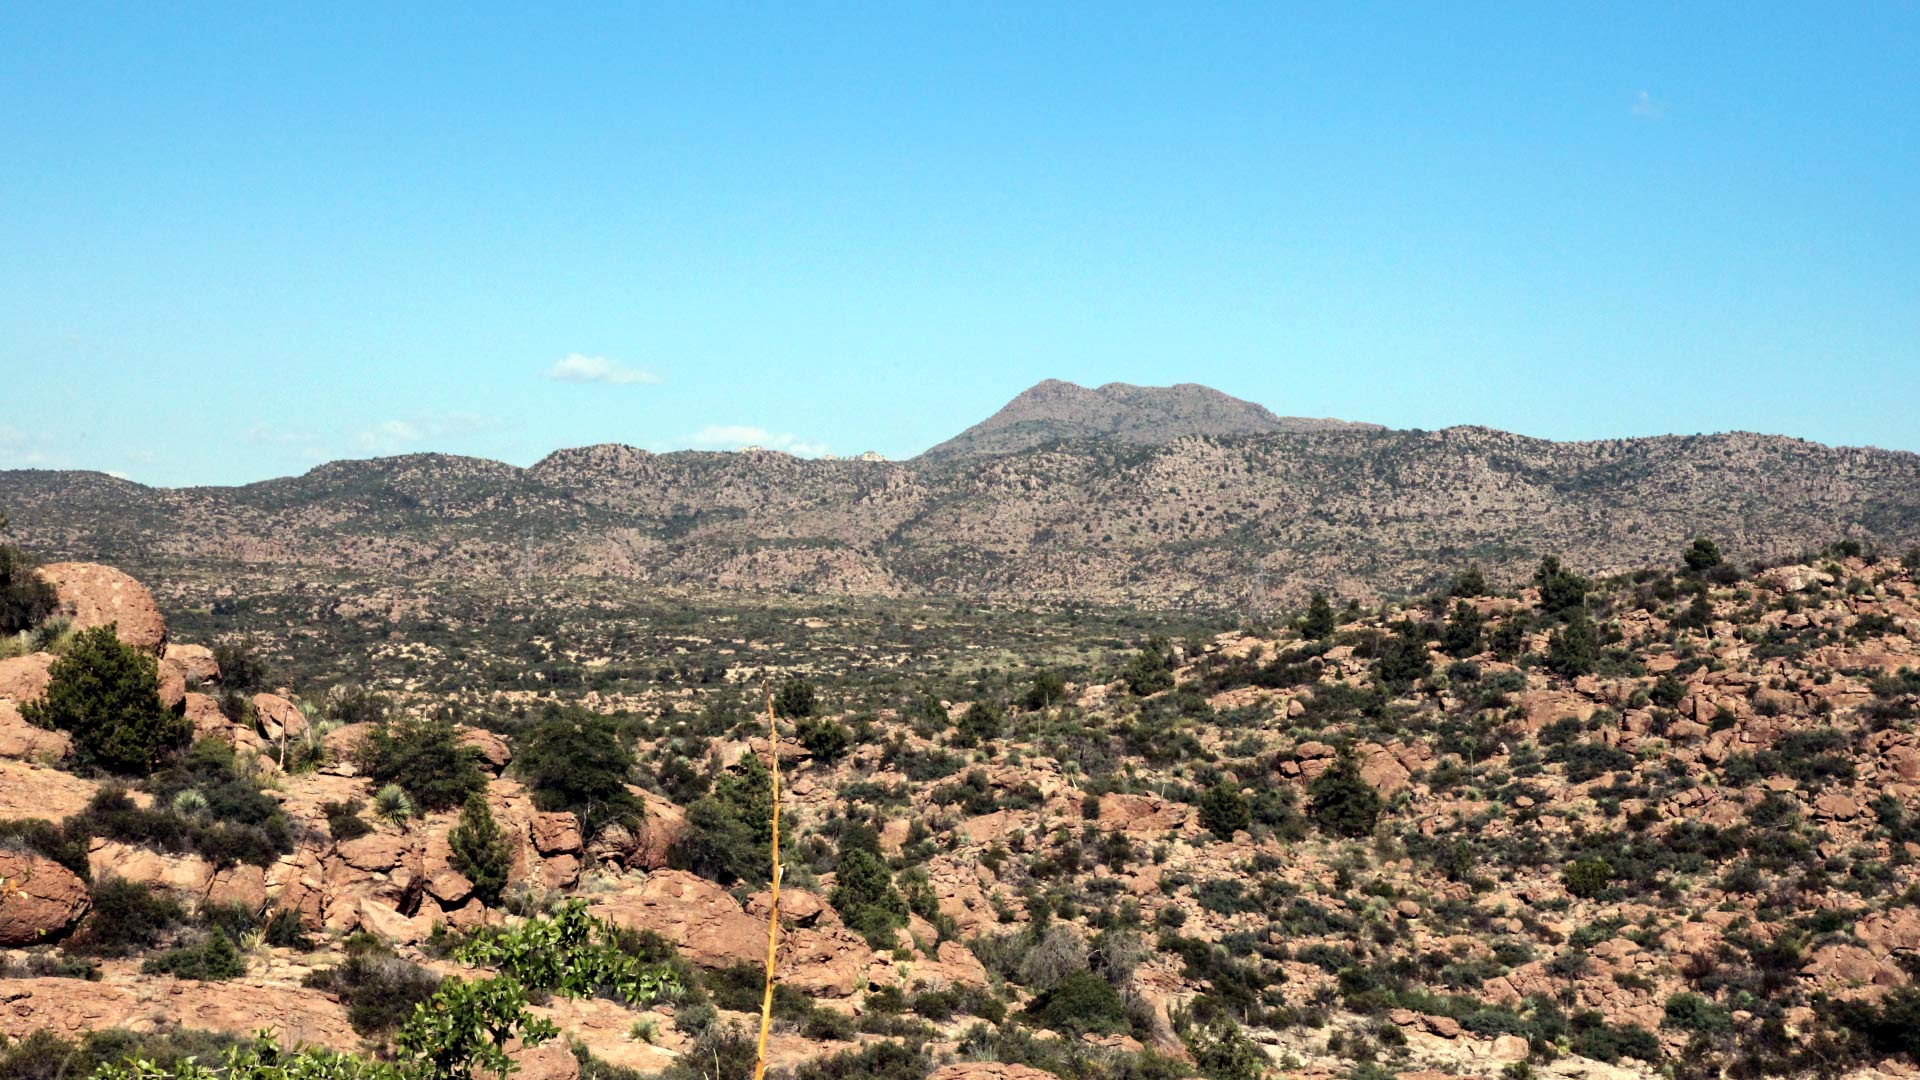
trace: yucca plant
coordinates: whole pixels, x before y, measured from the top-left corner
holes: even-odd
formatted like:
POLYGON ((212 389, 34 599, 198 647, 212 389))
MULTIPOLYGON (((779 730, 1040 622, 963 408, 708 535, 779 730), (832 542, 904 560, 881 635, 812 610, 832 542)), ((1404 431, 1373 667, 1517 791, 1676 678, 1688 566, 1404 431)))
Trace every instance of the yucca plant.
POLYGON ((407 821, 414 816, 414 804, 405 791, 396 784, 389 783, 378 790, 373 799, 373 811, 377 817, 399 827, 404 827, 407 821))
POLYGON ((171 802, 171 807, 174 812, 182 816, 196 818, 204 816, 209 810, 209 802, 202 792, 194 788, 187 788, 176 793, 171 802))

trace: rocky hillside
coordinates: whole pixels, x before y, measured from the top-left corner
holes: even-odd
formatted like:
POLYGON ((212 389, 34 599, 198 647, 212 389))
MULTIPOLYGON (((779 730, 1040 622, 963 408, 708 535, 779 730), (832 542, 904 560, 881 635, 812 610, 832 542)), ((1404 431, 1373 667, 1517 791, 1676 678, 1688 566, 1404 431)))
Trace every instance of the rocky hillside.
POLYGON ((528 469, 441 454, 333 463, 298 477, 233 488, 153 489, 91 473, 0 471, 0 499, 25 543, 56 558, 104 560, 171 580, 265 569, 297 579, 336 575, 498 581, 612 579, 646 585, 869 596, 918 596, 1261 611, 1299 602, 1313 589, 1386 597, 1430 587, 1463 562, 1476 559, 1499 581, 1517 581, 1548 551, 1593 570, 1627 570, 1708 533, 1741 563, 1792 558, 1844 536, 1898 552, 1920 537, 1920 456, 1745 434, 1558 443, 1467 427, 1437 432, 1342 430, 1256 434, 1188 434, 1156 446, 1096 437, 992 456, 957 455, 901 462, 805 460, 774 452, 656 454, 611 444, 557 452, 528 469))
POLYGON ((1194 383, 1162 388, 1111 383, 1092 389, 1050 378, 1021 393, 993 416, 925 452, 928 460, 1008 454, 1070 440, 1105 439, 1127 444, 1160 445, 1188 435, 1215 436, 1256 435, 1329 430, 1384 430, 1378 425, 1323 419, 1277 416, 1264 407, 1194 383))
POLYGON ((1440 593, 1397 607, 1314 605, 1299 619, 1192 641, 1147 641, 1103 671, 983 670, 969 683, 935 682, 947 657, 918 657, 944 697, 872 695, 824 674, 778 682, 779 741, 767 741, 757 684, 666 685, 605 715, 578 709, 563 695, 390 699, 352 687, 272 687, 249 655, 177 642, 145 588, 107 566, 51 565, 52 622, 10 639, 0 662, 0 877, 0 1074, 40 1076, 132 1051, 161 1059, 271 1028, 281 1040, 371 1056, 407 1037, 411 1005, 458 983, 506 974, 538 989, 527 1012, 565 1035, 517 1055, 528 1078, 735 1075, 759 999, 767 911, 769 764, 780 759, 786 870, 774 1064, 802 1080, 1136 1078, 1913 1075, 1920 966, 1920 581, 1920 559, 1881 561, 1846 543, 1814 559, 1744 574, 1698 544, 1678 563, 1594 582, 1548 561, 1525 588, 1497 590, 1469 570, 1440 593), (73 710, 160 740, 132 769, 108 766, 135 736, 109 738, 73 710), (97 714, 73 688, 116 686, 144 665, 144 690, 97 714), (569 989, 540 957, 605 975, 569 989), (85 630, 115 625, 125 663, 85 630))

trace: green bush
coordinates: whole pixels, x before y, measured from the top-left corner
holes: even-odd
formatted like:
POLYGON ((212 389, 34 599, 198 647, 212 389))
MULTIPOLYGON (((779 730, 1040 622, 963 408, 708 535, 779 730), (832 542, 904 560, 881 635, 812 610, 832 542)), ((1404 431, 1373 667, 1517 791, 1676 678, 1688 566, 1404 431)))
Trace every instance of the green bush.
POLYGON ((1224 841, 1231 840, 1234 832, 1248 828, 1251 822, 1251 812, 1248 801, 1237 785, 1223 780, 1207 791, 1202 797, 1198 807, 1200 824, 1207 829, 1217 838, 1224 841))
POLYGON ((1066 683, 1063 677, 1057 673, 1049 670, 1037 672, 1020 702, 1027 711, 1036 711, 1052 707, 1065 699, 1066 693, 1066 683))
POLYGON ((1565 624, 1548 638, 1547 666, 1562 677, 1571 678, 1592 673, 1598 660, 1598 643, 1594 625, 1583 608, 1575 607, 1565 624))
POLYGON ((463 805, 470 795, 484 790, 487 781, 479 766, 479 751, 462 744, 458 730, 450 721, 411 718, 375 725, 360 748, 360 764, 377 785, 394 784, 405 792, 419 812, 444 810, 463 805))
POLYGON ((144 885, 116 878, 110 878, 94 885, 91 890, 92 909, 67 947, 73 951, 105 958, 123 957, 146 951, 156 945, 166 933, 184 920, 184 911, 175 900, 144 885))
POLYGON ((838 760, 852 743, 854 734, 843 724, 830 718, 807 717, 799 720, 796 725, 796 736, 803 746, 817 759, 830 763, 838 760))
POLYGON ((1697 574, 1701 574, 1721 564, 1722 556, 1718 545, 1709 538, 1702 537, 1694 540, 1682 555, 1683 563, 1688 571, 1697 574))
POLYGON ((112 624, 81 632, 50 668, 50 683, 44 695, 19 707, 23 716, 34 725, 66 731, 72 736, 75 756, 79 763, 125 774, 146 775, 165 754, 184 744, 192 734, 192 723, 180 713, 164 708, 158 696, 156 659, 119 641, 112 624))
POLYGON ((1171 647, 1165 638, 1155 636, 1134 657, 1122 673, 1131 693, 1144 697, 1170 689, 1174 686, 1174 659, 1171 647))
POLYGON ((1004 727, 1004 710, 996 703, 989 701, 974 701, 966 710, 956 726, 954 744, 964 747, 971 747, 1000 738, 1004 727))
POLYGON ((488 906, 497 905, 508 880, 512 851, 503 832, 496 823, 484 795, 476 791, 467 800, 458 823, 449 833, 450 865, 472 882, 475 896, 488 906))
POLYGON ((536 806, 543 811, 566 811, 578 815, 583 832, 590 837, 612 822, 632 826, 644 817, 643 803, 626 787, 635 766, 634 756, 609 720, 578 709, 551 709, 517 742, 513 769, 530 790, 536 806))
POLYGON ((430 1000, 440 987, 441 979, 426 969, 393 955, 383 942, 361 933, 347 940, 347 956, 341 964, 308 973, 304 985, 335 994, 348 1009, 349 1020, 356 1032, 366 1036, 379 1036, 400 1027, 417 1006, 430 1000))
POLYGON ((771 774, 756 754, 749 754, 715 782, 712 793, 688 806, 686 838, 680 855, 689 870, 725 884, 766 882, 770 873, 771 817, 771 774))
POLYGON ((1340 836, 1361 837, 1370 834, 1384 809, 1384 803, 1372 787, 1361 777, 1357 761, 1350 753, 1342 752, 1328 768, 1309 784, 1309 816, 1322 829, 1340 836))
POLYGON ((1613 884, 1615 872, 1611 864, 1603 858, 1594 857, 1578 860, 1566 867, 1562 874, 1563 884, 1571 895, 1585 899, 1597 897, 1613 884))
POLYGON ((774 694, 773 707, 777 717, 794 720, 815 715, 817 708, 815 688, 805 679, 795 677, 785 680, 774 694))
POLYGON ((1532 579, 1539 590, 1541 607, 1548 615, 1561 615, 1583 606, 1591 585, 1588 580, 1564 568, 1557 557, 1549 555, 1543 558, 1532 579))
POLYGON ((1069 973, 1055 984, 1030 1000, 1023 1010, 1024 1017, 1032 1024, 1074 1037, 1089 1033, 1102 1034, 1124 1032, 1129 1028, 1124 1004, 1115 989, 1104 979, 1090 971, 1078 970, 1069 973))
POLYGON ((359 815, 365 806, 359 799, 346 802, 325 802, 321 809, 326 818, 330 837, 337 842, 345 842, 369 834, 374 828, 359 815))
POLYGON ((894 885, 890 871, 879 857, 861 846, 842 853, 836 873, 836 883, 829 900, 847 926, 866 937, 875 948, 891 948, 895 930, 907 924, 908 909, 906 900, 894 885))
POLYGON ((224 930, 215 927, 198 943, 177 947, 150 958, 144 963, 141 970, 145 974, 171 975, 178 978, 202 981, 222 981, 243 976, 247 968, 247 961, 224 930))
POLYGON ((57 592, 37 572, 36 563, 17 547, 10 544, 0 544, 0 635, 10 635, 33 630, 50 617, 58 606, 57 592))
POLYGON ((1323 592, 1315 591, 1312 595, 1307 610, 1300 623, 1300 630, 1304 638, 1311 640, 1321 640, 1331 636, 1336 628, 1335 614, 1327 596, 1323 592))
POLYGON ((1722 1032, 1732 1029, 1732 1020, 1728 1012, 1700 994, 1688 992, 1671 995, 1666 1002, 1663 1026, 1693 1032, 1722 1032))

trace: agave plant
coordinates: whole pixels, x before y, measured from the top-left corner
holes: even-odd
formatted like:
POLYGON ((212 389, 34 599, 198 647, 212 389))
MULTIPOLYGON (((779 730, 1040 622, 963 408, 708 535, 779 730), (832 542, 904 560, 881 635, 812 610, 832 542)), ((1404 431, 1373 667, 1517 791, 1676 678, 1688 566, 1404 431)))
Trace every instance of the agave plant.
POLYGON ((405 791, 396 784, 389 783, 378 790, 374 796, 372 808, 377 817, 402 828, 408 820, 414 816, 414 804, 405 791))
POLYGON ((209 812, 209 803, 205 795, 196 788, 187 788, 176 793, 171 801, 171 807, 174 812, 182 816, 196 818, 201 817, 209 812))

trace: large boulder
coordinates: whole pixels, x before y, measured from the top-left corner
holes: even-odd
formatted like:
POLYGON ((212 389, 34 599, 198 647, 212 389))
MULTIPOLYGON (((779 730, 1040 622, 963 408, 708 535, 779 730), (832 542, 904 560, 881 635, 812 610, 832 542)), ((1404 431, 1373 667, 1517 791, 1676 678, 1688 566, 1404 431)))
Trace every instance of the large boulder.
POLYGON ((765 958, 766 926, 745 912, 734 898, 717 884, 682 870, 659 870, 637 888, 602 898, 596 904, 596 913, 630 929, 654 931, 671 940, 689 960, 703 967, 718 968, 765 958))
POLYGON ((41 576, 55 587, 59 602, 56 615, 69 619, 75 629, 88 629, 114 623, 119 638, 127 644, 158 656, 162 655, 168 638, 165 622, 149 590, 139 582, 116 568, 99 564, 68 562, 47 565, 40 568, 41 576))
POLYGON ((64 732, 37 727, 28 723, 11 700, 0 700, 0 757, 21 760, 53 762, 65 757, 71 751, 71 738, 64 732))
POLYGON ((305 714, 291 701, 279 695, 268 693, 256 693, 251 700, 262 733, 268 740, 276 742, 284 738, 297 738, 305 733, 308 726, 305 714))
POLYGON ((1057 1080, 1052 1074, 1022 1064, 982 1061, 950 1064, 935 1070, 927 1080, 1057 1080))
POLYGON ((0 820, 39 819, 58 822, 83 810, 98 788, 97 783, 63 771, 0 758, 0 820))
POLYGON ((186 679, 196 684, 218 681, 220 675, 220 668, 211 649, 203 645, 185 644, 167 644, 163 657, 177 666, 186 679))
POLYGON ((13 947, 37 944, 56 939, 72 927, 85 913, 90 902, 85 882, 63 866, 34 853, 0 849, 0 946, 13 947))
POLYGON ((0 698, 23 704, 44 694, 50 682, 50 669, 55 657, 50 653, 33 653, 27 655, 0 660, 0 698))

